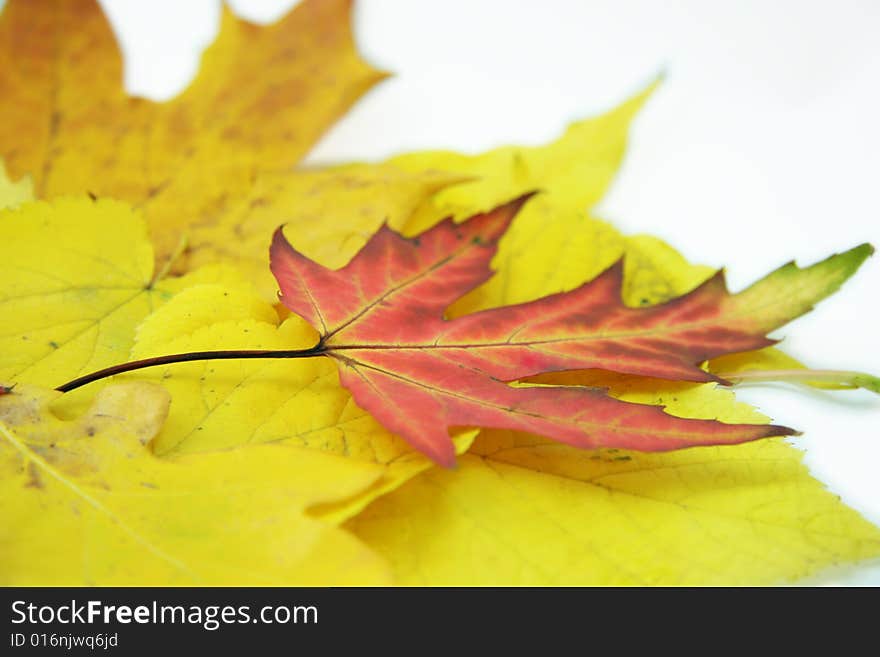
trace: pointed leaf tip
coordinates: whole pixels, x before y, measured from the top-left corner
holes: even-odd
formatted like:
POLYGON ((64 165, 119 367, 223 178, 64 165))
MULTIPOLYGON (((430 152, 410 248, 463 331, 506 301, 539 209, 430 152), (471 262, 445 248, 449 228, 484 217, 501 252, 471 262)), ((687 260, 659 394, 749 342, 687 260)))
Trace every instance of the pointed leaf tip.
POLYGON ((858 253, 865 259, 874 255, 875 251, 875 247, 870 243, 863 243, 851 250, 858 253))
POLYGON ((532 198, 539 194, 544 193, 544 190, 536 189, 535 190, 531 190, 523 194, 506 204, 506 206, 511 208, 514 214, 518 213, 523 206, 532 198))

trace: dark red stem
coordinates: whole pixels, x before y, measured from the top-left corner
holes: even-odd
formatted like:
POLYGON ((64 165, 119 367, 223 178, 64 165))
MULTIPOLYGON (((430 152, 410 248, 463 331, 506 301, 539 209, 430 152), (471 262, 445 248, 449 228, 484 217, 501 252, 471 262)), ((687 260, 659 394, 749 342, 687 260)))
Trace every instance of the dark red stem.
POLYGON ((300 350, 230 350, 191 352, 161 356, 119 364, 93 372, 68 382, 55 389, 61 392, 68 392, 92 382, 111 376, 122 373, 162 365, 193 361, 233 359, 305 358, 324 355, 326 351, 322 342, 311 348, 300 350))

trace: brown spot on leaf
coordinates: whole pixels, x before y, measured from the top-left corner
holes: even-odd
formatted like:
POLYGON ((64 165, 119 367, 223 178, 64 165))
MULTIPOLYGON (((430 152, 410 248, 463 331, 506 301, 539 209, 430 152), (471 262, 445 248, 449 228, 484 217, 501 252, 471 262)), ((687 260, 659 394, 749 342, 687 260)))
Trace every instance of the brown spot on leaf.
POLYGON ((41 474, 39 470, 33 462, 29 463, 27 468, 28 480, 24 487, 29 488, 43 489, 45 486, 42 480, 41 474))

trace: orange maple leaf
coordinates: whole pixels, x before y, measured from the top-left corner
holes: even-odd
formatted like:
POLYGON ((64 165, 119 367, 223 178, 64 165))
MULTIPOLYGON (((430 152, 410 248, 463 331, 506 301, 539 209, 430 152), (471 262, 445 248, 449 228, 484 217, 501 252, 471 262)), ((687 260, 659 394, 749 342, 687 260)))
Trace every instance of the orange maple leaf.
POLYGON ((287 169, 298 162, 319 136, 367 90, 386 76, 359 57, 352 40, 349 0, 306 0, 272 26, 258 26, 240 19, 224 8, 219 37, 204 55, 200 71, 188 89, 171 101, 160 103, 130 96, 124 91, 120 50, 97 0, 9 0, 0 16, 0 153, 14 179, 29 173, 39 198, 88 193, 130 201, 142 209, 150 225, 158 262, 166 261, 181 242, 187 227, 213 222, 244 196, 258 172, 287 169))

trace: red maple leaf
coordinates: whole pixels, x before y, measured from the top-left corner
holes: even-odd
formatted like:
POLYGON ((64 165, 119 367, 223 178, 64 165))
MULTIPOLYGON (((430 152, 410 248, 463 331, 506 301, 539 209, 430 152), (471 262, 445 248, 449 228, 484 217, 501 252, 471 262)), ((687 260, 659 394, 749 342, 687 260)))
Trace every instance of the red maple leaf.
POLYGON ((642 308, 629 308, 621 301, 621 261, 579 288, 526 303, 486 310, 451 320, 443 317, 448 305, 492 276, 489 264, 501 238, 528 195, 491 211, 456 225, 450 218, 410 240, 385 226, 340 270, 327 269, 294 250, 278 228, 271 246, 271 269, 279 284, 281 302, 321 331, 318 353, 334 358, 339 363, 341 384, 350 390, 356 402, 392 431, 442 465, 454 465, 455 455, 448 428, 456 426, 493 427, 532 432, 583 448, 608 447, 658 451, 701 445, 730 444, 795 433, 792 429, 773 425, 726 424, 712 420, 683 419, 667 415, 661 407, 622 402, 599 389, 573 386, 511 386, 510 382, 546 372, 594 368, 679 380, 718 381, 698 364, 714 356, 767 346, 768 321, 743 313, 727 290, 721 272, 691 292, 662 305, 642 308))

